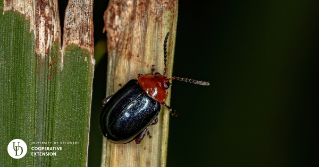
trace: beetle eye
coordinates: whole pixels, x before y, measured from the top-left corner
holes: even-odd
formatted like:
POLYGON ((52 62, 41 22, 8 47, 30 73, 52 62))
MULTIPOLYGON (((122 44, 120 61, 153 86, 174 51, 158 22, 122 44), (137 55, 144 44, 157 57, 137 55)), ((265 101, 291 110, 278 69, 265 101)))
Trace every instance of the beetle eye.
POLYGON ((169 82, 165 83, 164 84, 164 88, 167 89, 169 88, 170 84, 169 82))

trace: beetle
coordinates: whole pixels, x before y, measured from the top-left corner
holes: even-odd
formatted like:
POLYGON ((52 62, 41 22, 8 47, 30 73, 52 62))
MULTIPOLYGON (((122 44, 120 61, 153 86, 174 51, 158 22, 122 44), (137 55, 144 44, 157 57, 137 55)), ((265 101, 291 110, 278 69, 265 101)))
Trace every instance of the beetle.
POLYGON ((132 79, 115 93, 105 98, 103 102, 104 107, 100 117, 100 126, 103 134, 110 142, 125 144, 134 140, 138 145, 147 133, 151 139, 151 137, 148 129, 150 125, 156 124, 158 119, 157 117, 163 104, 171 113, 174 117, 178 115, 174 110, 165 103, 165 100, 168 94, 167 90, 171 85, 170 81, 175 80, 187 82, 199 85, 210 86, 209 82, 177 77, 168 78, 165 76, 167 68, 166 66, 167 56, 167 43, 169 32, 168 32, 164 40, 164 66, 165 64, 163 75, 158 72, 154 73, 155 69, 153 64, 150 74, 139 74, 137 79, 132 79))

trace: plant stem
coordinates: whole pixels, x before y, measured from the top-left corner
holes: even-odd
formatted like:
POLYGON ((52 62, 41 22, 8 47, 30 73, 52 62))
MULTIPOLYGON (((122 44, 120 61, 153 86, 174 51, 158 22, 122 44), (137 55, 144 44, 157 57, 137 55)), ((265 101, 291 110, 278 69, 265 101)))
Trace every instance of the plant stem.
MULTIPOLYGON (((143 74, 150 73, 152 65, 155 65, 155 70, 163 74, 164 66, 164 57, 163 44, 166 33, 171 32, 168 40, 167 77, 171 77, 173 63, 175 43, 178 9, 178 0, 157 1, 153 0, 148 1, 132 0, 127 1, 121 0, 119 1, 111 0, 104 16, 105 25, 104 30, 107 34, 108 59, 107 84, 107 95, 115 93, 119 88, 127 83, 131 79, 136 79, 138 74, 143 74)), ((166 166, 169 123, 170 112, 162 106, 162 110, 158 116, 158 123, 149 128, 152 138, 145 137, 140 144, 135 144, 134 141, 127 144, 114 144, 103 138, 102 159, 101 166, 153 166, 166 166)), ((169 95, 165 103, 170 104, 170 97, 169 95)))

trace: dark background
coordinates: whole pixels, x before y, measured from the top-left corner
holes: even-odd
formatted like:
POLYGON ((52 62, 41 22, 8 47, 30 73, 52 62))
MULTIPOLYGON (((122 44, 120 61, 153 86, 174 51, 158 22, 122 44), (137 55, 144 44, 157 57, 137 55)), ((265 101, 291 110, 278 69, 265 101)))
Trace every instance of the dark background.
MULTIPOLYGON (((297 0, 265 1, 261 0, 251 1, 246 0, 238 1, 192 1, 180 0, 178 20, 176 45, 173 75, 201 80, 210 81, 211 87, 204 87, 176 81, 173 84, 171 105, 179 114, 178 118, 171 117, 168 152, 168 167, 184 166, 243 166, 248 167, 271 166, 290 167, 319 166, 318 123, 319 118, 318 95, 318 65, 317 58, 319 54, 318 44, 319 40, 319 0, 297 0)), ((89 156, 89 166, 100 166, 102 136, 99 127, 99 116, 102 109, 101 101, 105 96, 107 55, 103 54, 106 50, 106 35, 102 33, 103 24, 103 14, 109 1, 96 1, 94 3, 95 49, 96 65, 94 81, 89 156)), ((61 1, 60 13, 63 19, 66 2, 61 1)))

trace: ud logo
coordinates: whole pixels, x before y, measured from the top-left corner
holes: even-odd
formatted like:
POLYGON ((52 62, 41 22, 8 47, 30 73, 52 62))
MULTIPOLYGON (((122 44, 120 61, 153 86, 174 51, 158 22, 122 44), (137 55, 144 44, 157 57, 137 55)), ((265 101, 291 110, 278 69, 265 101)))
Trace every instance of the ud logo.
POLYGON ((15 157, 16 156, 19 156, 23 153, 23 148, 20 146, 19 145, 20 142, 16 142, 18 143, 18 146, 15 146, 15 142, 13 142, 13 148, 16 153, 15 157), (18 155, 18 151, 21 150, 19 155, 18 155))
POLYGON ((19 159, 25 156, 27 152, 27 146, 25 142, 23 140, 19 139, 15 139, 13 140, 8 144, 8 148, 7 149, 9 154, 12 158, 19 159))

